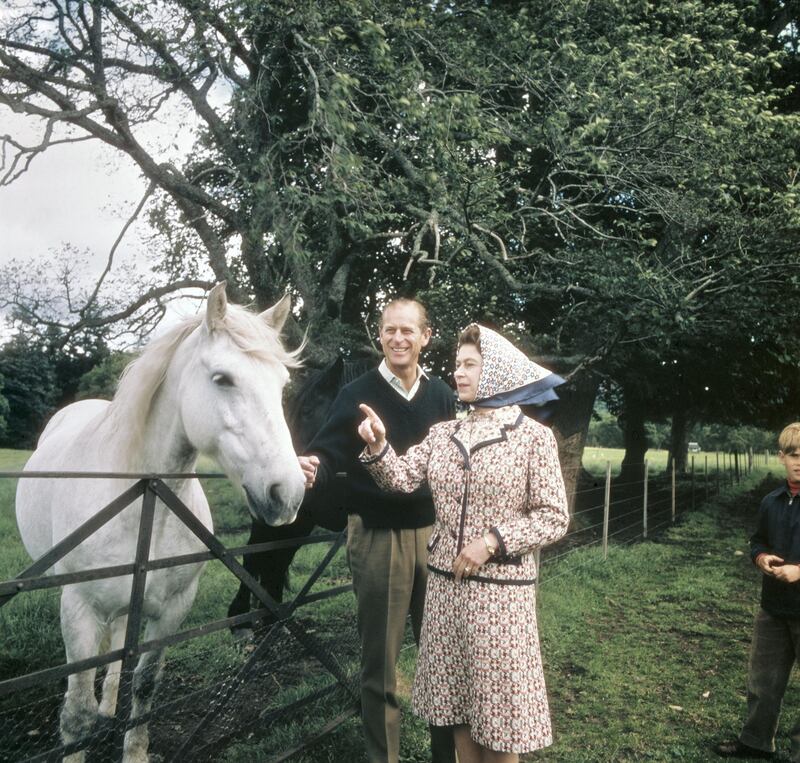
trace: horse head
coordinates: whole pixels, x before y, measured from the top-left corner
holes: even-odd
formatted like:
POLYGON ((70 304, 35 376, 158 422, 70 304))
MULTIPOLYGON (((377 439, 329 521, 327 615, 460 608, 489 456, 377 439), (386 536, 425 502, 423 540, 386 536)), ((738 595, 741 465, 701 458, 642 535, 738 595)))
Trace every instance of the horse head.
POLYGON ((289 378, 287 366, 298 366, 295 354, 286 352, 279 341, 279 334, 289 313, 290 301, 288 295, 259 315, 228 303, 223 282, 214 287, 208 297, 205 318, 197 330, 189 358, 178 372, 180 376, 178 383, 182 426, 191 447, 213 457, 232 480, 243 488, 252 515, 270 525, 280 525, 294 521, 304 495, 304 480, 292 444, 282 407, 282 390, 289 378))

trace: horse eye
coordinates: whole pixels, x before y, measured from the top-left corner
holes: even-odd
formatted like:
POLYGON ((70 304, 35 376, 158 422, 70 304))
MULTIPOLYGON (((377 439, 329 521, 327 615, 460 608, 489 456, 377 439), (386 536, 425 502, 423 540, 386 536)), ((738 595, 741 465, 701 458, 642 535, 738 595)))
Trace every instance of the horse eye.
POLYGON ((212 375, 212 380, 215 385, 222 387, 233 387, 234 383, 231 377, 224 373, 216 373, 212 375))

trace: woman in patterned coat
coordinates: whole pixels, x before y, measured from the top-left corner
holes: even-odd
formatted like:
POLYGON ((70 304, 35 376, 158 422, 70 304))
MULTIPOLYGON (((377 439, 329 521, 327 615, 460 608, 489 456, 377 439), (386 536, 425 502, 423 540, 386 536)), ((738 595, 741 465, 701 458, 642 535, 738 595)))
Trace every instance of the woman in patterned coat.
POLYGON ((454 375, 460 400, 473 404, 466 419, 435 424, 424 441, 400 458, 386 441, 384 424, 368 406, 361 406, 366 416, 358 431, 367 444, 361 458, 377 482, 387 490, 412 491, 427 479, 434 499, 437 520, 429 545, 429 579, 412 701, 413 711, 433 725, 453 726, 460 763, 513 762, 523 753, 551 745, 552 735, 537 632, 535 605, 535 550, 564 536, 569 518, 555 440, 551 430, 524 416, 518 406, 556 398, 552 388, 564 380, 535 364, 494 331, 473 323, 461 334, 454 375))

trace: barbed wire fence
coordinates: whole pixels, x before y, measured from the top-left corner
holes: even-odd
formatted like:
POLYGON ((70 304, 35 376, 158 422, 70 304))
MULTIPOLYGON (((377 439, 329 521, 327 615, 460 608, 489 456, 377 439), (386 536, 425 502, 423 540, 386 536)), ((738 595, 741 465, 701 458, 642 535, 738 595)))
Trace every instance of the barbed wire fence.
MULTIPOLYGON (((278 762, 297 757, 358 712, 359 645, 353 597, 339 595, 352 590, 339 535, 327 533, 297 543, 310 546, 293 568, 297 600, 303 600, 291 617, 313 638, 323 661, 308 652, 280 621, 276 623, 263 608, 251 614, 256 637, 248 645, 236 644, 226 632, 230 622, 188 623, 197 638, 167 647, 164 674, 157 703, 149 714, 153 751, 162 760, 181 760, 186 752, 194 760, 211 760, 224 748, 242 743, 261 760, 278 762), (338 680, 324 666, 332 655, 339 669, 338 680)), ((567 535, 540 553, 538 587, 575 570, 575 566, 559 564, 588 548, 600 548, 603 553, 588 555, 578 563, 580 571, 603 562, 610 547, 654 538, 683 514, 726 489, 737 485, 756 468, 771 466, 774 455, 750 452, 691 455, 684 475, 645 462, 626 468, 624 474, 639 473, 633 478, 615 476, 608 460, 598 475, 581 469, 567 535)), ((60 653, 61 647, 58 629, 58 588, 28 592, 16 603, 17 615, 0 610, 1 639, 30 639, 31 662, 15 671, 35 669, 28 679, 0 693, 0 761, 59 759, 64 750, 59 739, 58 718, 63 692, 58 682, 43 683, 41 675, 52 667, 40 652, 60 653), (25 633, 7 632, 15 616, 27 622, 25 633)), ((89 760, 113 760, 113 741, 120 729, 111 723, 94 728, 89 748, 89 760)), ((255 553, 272 544, 228 549, 230 554, 255 553)), ((409 634, 404 650, 415 648, 409 634)))
MULTIPOLYGON (((680 513, 696 509, 700 503, 708 501, 726 488, 737 486, 756 469, 767 469, 776 459, 769 451, 757 452, 750 449, 743 452, 718 452, 689 457, 686 473, 678 473, 673 461, 667 470, 657 471, 646 458, 642 463, 627 465, 626 474, 638 469, 642 477, 621 482, 613 478, 611 461, 606 460, 603 475, 596 478, 594 485, 577 489, 570 502, 577 508, 572 512, 568 533, 555 544, 537 552, 538 562, 537 587, 556 577, 566 574, 567 570, 548 575, 547 568, 579 551, 596 546, 602 547, 602 560, 607 558, 610 543, 627 544, 652 538, 675 523, 680 513)), ((587 564, 597 564, 597 556, 587 557, 587 564)), ((582 467, 576 467, 575 472, 590 476, 582 467)))

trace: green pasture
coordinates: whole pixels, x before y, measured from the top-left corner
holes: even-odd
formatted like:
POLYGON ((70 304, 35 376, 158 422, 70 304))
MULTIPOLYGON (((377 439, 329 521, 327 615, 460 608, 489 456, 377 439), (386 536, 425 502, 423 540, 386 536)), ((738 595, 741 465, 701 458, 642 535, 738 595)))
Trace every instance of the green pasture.
MULTIPOLYGON (((604 474, 608 463, 610 464, 612 476, 619 474, 624 453, 624 449, 595 447, 588 447, 584 449, 583 460, 583 465, 590 473, 599 475, 604 474)), ((718 467, 721 472, 727 472, 733 467, 733 461, 729 459, 728 455, 714 452, 701 451, 689 454, 687 467, 690 471, 693 464, 696 475, 704 474, 707 468, 709 474, 714 474, 718 467)), ((645 456, 650 474, 657 474, 664 473, 667 468, 668 460, 668 451, 664 449, 649 449, 645 456)), ((778 464, 777 457, 773 455, 766 457, 762 452, 754 455, 754 467, 759 469, 768 468, 777 468, 778 464)), ((740 468, 744 467, 744 456, 740 454, 740 468)))
MULTIPOLYGON (((525 763, 636 763, 643 761, 707 763, 716 759, 710 748, 719 740, 737 736, 745 709, 745 680, 752 619, 757 608, 759 579, 749 559, 747 544, 759 498, 772 483, 760 469, 734 488, 727 488, 699 511, 680 513, 676 524, 647 542, 611 546, 606 560, 598 547, 581 549, 543 568, 539 599, 539 624, 555 737, 554 746, 522 758, 525 763)), ((304 763, 366 760, 360 750, 359 723, 354 719, 335 731, 326 741, 298 759, 304 763)), ((428 761, 426 726, 410 712, 407 693, 402 704, 401 761, 428 761)), ((779 760, 788 760, 788 733, 800 705, 800 686, 792 684, 787 691, 778 740, 779 760)), ((411 648, 402 666, 405 686, 413 680, 413 652, 411 648)), ((231 749, 227 759, 245 763, 249 746, 231 749)))
MULTIPOLYGON (((706 761, 711 740, 735 733, 743 710, 743 686, 750 622, 756 601, 756 578, 745 555, 748 522, 757 502, 754 495, 743 501, 737 496, 763 478, 763 466, 735 488, 729 488, 705 510, 681 515, 677 525, 652 542, 612 547, 606 562, 597 548, 579 549, 543 568, 540 596, 540 623, 557 743, 529 760, 576 761, 706 761)), ((0 679, 63 663, 56 593, 40 592, 20 596, 0 611, 0 631, 4 648, 0 654, 0 679)), ((165 692, 180 692, 219 681, 242 665, 246 653, 224 631, 168 649, 165 692)), ((267 726, 239 736, 220 760, 241 762, 262 759, 293 745, 340 711, 336 697, 283 724, 267 726)), ((317 603, 299 613, 307 627, 352 676, 357 669, 357 656, 353 651, 354 603, 348 594, 317 603)), ((237 581, 217 562, 207 564, 187 627, 224 617, 237 581)), ((244 505, 224 480, 206 480, 218 533, 227 546, 246 542, 248 521, 244 505)), ((255 716, 329 682, 329 678, 306 671, 304 666, 284 665, 266 695, 239 709, 255 716)), ((7 579, 30 563, 18 539, 13 514, 13 481, 0 479, 0 527, 5 541, 0 559, 0 578, 7 579)), ((407 703, 414 670, 415 650, 410 643, 401 660, 401 691, 404 706, 403 761, 425 761, 428 755, 425 726, 410 713, 407 703)), ((363 761, 359 723, 352 718, 298 761, 363 761)), ((327 543, 300 549, 291 573, 295 591, 327 551, 327 543)), ((584 465, 594 473, 602 473, 608 460, 618 467, 623 452, 609 449, 588 449, 584 465)), ((340 551, 313 590, 349 581, 344 555, 340 551)), ((23 452, 0 450, 0 470, 18 470, 27 456, 23 452)), ((50 686, 49 704, 51 734, 56 728, 59 697, 50 686)), ((795 708, 800 697, 793 688, 787 696, 788 708, 795 708)), ((188 720, 175 734, 192 727, 188 720)))
MULTIPOLYGON (((32 591, 17 597, 0 610, 0 680, 62 664, 64 656, 59 624, 58 591, 32 591)), ((166 656, 168 680, 164 684, 164 694, 194 689, 220 682, 236 672, 250 653, 233 640, 227 629, 168 648, 166 656)), ((225 479, 206 478, 203 483, 213 510, 216 535, 228 546, 243 545, 247 542, 250 520, 244 500, 225 479)), ((238 587, 238 580, 219 562, 213 561, 205 565, 196 601, 183 627, 190 628, 226 617, 228 606, 238 587)), ((0 528, 4 541, 0 559, 0 581, 13 578, 31 562, 21 543, 15 523, 13 503, 16 480, 0 478, 0 528)), ((303 609, 301 617, 310 622, 312 631, 317 621, 331 625, 334 633, 353 626, 354 610, 352 596, 346 595, 318 602, 303 609)), ((284 682, 280 692, 271 691, 267 701, 261 700, 260 713, 279 706, 324 684, 328 679, 311 672, 308 677, 298 676, 284 682)), ((328 542, 301 547, 290 572, 290 588, 296 592, 322 560, 329 547, 328 542)), ((55 733, 61 690, 52 686, 25 693, 24 702, 48 704, 40 713, 49 717, 50 734, 55 733)), ((350 582, 344 553, 340 550, 312 589, 311 593, 350 582)), ((19 471, 30 454, 20 451, 0 450, 0 471, 19 471)), ((14 701, 0 701, 0 729, 4 728, 4 713, 13 709, 14 701)), ((353 673, 357 668, 357 656, 352 648, 344 666, 353 673)), ((201 472, 218 472, 212 463, 203 461, 198 467, 201 472)), ((0 730, 0 750, 7 747, 9 738, 0 730)), ((39 732, 39 728, 18 730, 22 736, 39 732)), ((192 725, 194 718, 181 729, 184 734, 192 725)), ((16 732, 6 724, 9 736, 16 732)))

